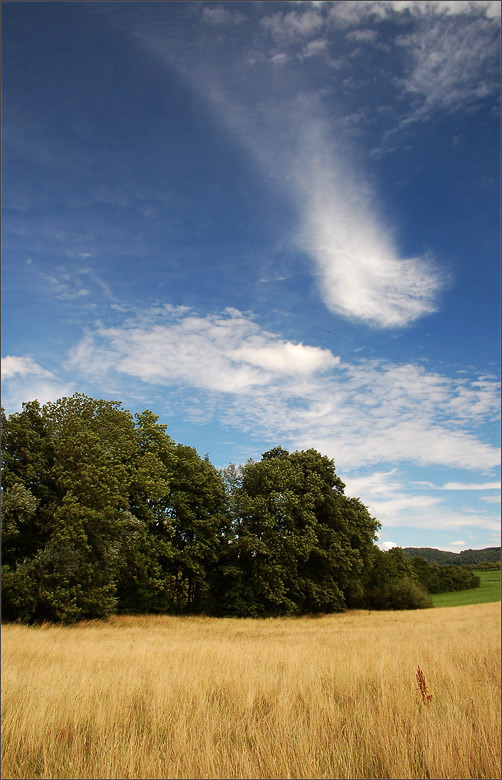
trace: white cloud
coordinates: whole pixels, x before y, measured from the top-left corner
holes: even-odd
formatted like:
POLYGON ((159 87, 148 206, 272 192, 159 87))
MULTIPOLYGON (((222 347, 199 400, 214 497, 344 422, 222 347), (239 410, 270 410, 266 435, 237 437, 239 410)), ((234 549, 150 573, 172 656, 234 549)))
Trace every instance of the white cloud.
POLYGON ((282 44, 287 44, 297 40, 299 38, 306 38, 315 35, 324 23, 323 17, 319 10, 315 9, 309 9, 301 11, 293 11, 285 13, 281 12, 272 14, 264 17, 261 21, 262 27, 271 34, 277 43, 282 44))
POLYGON ((79 270, 81 274, 85 274, 99 287, 106 297, 113 300, 113 295, 108 284, 99 277, 89 268, 79 270))
POLYGON ((352 25, 358 25, 364 20, 370 17, 381 18, 385 16, 385 11, 383 4, 370 2, 338 2, 327 4, 327 22, 336 27, 349 27, 352 25))
POLYGON ((202 21, 211 25, 234 24, 238 24, 246 20, 246 16, 235 10, 230 10, 221 6, 206 6, 202 10, 202 21))
POLYGON ((328 140, 321 137, 323 130, 318 126, 318 138, 313 142, 315 127, 305 134, 311 139, 305 146, 297 174, 297 188, 304 224, 299 241, 314 261, 319 277, 319 288, 326 306, 333 312, 345 317, 360 320, 377 327, 402 327, 424 315, 435 311, 437 294, 442 285, 440 277, 425 258, 401 258, 394 244, 390 230, 383 225, 359 181, 357 185, 350 174, 322 151, 331 148, 328 140))
MULTIPOLYGON (((362 476, 343 476, 347 494, 359 497, 375 517, 383 524, 384 528, 398 527, 436 530, 471 529, 497 530, 500 526, 499 519, 492 515, 474 511, 465 507, 458 510, 452 508, 445 498, 430 495, 426 493, 416 492, 417 486, 397 475, 397 468, 384 472, 380 471, 362 476)), ((422 487, 431 487, 429 484, 422 487)))
POLYGON ((269 62, 273 65, 277 65, 281 66, 288 62, 290 59, 287 54, 283 52, 279 52, 269 58, 269 62))
POLYGON ((456 491, 461 490, 476 490, 474 491, 483 490, 500 490, 501 486, 500 482, 478 483, 471 483, 451 482, 447 483, 440 488, 443 490, 452 490, 456 491))
POLYGON ((139 405, 157 395, 159 413, 177 413, 197 424, 215 421, 224 426, 295 449, 314 448, 335 459, 338 472, 343 474, 347 494, 359 497, 385 526, 445 530, 461 535, 467 528, 499 531, 499 519, 488 511, 467 508, 457 511, 448 506, 448 491, 474 490, 480 493, 500 488, 496 481, 446 482, 438 487, 429 482, 406 481, 398 472, 400 464, 435 465, 485 471, 500 465, 499 451, 479 438, 476 426, 499 412, 498 384, 485 378, 482 383, 444 376, 412 364, 397 365, 384 361, 368 360, 342 361, 329 350, 291 342, 261 328, 252 317, 231 308, 220 314, 200 316, 187 307, 161 306, 139 313, 112 305, 114 328, 97 323, 71 351, 68 366, 73 382, 63 382, 30 358, 8 356, 4 360, 4 404, 8 412, 19 410, 22 402, 36 398, 42 403, 72 394, 75 386, 88 392, 94 380, 102 393, 105 387, 116 397, 134 397, 139 405), (480 395, 487 395, 474 418, 469 418, 457 401, 459 395, 467 410, 480 395), (360 476, 350 471, 392 462, 393 467, 360 476), (166 400, 165 394, 156 393, 155 388, 171 388, 166 400))
POLYGON ((373 29, 359 29, 351 32, 347 34, 347 38, 354 41, 358 43, 364 43, 373 42, 377 39, 378 35, 377 31, 373 29))
POLYGON ((320 370, 337 365, 340 361, 338 357, 328 355, 326 350, 315 347, 311 347, 287 342, 267 346, 263 345, 255 346, 245 346, 237 348, 229 353, 230 359, 239 361, 265 369, 271 372, 289 375, 294 374, 308 375, 320 370))
MULTIPOLYGON (((108 284, 99 277, 94 271, 92 267, 71 267, 57 266, 52 274, 40 273, 42 279, 47 282, 54 295, 61 300, 74 301, 78 301, 85 298, 86 299, 91 295, 91 291, 88 287, 84 286, 84 278, 94 283, 108 299, 113 299, 113 295, 108 284)), ((73 257, 77 256, 80 260, 85 260, 92 256, 90 252, 77 253, 67 252, 68 257, 73 257)))
POLYGON ((283 376, 293 379, 312 375, 334 367, 340 362, 329 350, 288 342, 264 330, 236 310, 227 309, 224 315, 201 317, 187 313, 186 308, 164 308, 162 322, 131 323, 121 328, 99 328, 95 334, 86 336, 72 352, 72 364, 84 368, 87 363, 98 374, 110 367, 121 373, 141 378, 145 382, 161 384, 187 384, 208 390, 226 393, 240 393, 253 390, 256 386, 268 386, 283 376))
POLYGON ((414 15, 420 16, 429 15, 464 15, 468 14, 485 15, 489 18, 495 18, 500 17, 500 3, 489 0, 427 0, 427 3, 422 0, 383 0, 381 5, 385 8, 395 12, 408 12, 414 15))
POLYGON ((452 546, 457 546, 464 547, 466 546, 466 542, 463 540, 457 540, 455 541, 451 541, 449 544, 452 546))
POLYGON ((303 50, 302 55, 307 58, 323 55, 327 52, 328 48, 328 41, 324 37, 319 39, 310 41, 303 50))
MULTIPOLYGON (((446 281, 430 257, 401 251, 391 216, 383 218, 383 208, 343 139, 344 83, 351 74, 330 78, 329 96, 300 75, 298 61, 323 53, 326 57, 341 31, 347 30, 343 46, 365 46, 379 33, 378 24, 406 8, 411 17, 411 31, 400 38, 400 46, 393 37, 387 44, 394 48, 404 74, 401 80, 389 79, 389 89, 395 89, 401 106, 408 106, 396 120, 393 130, 437 108, 455 109, 478 101, 494 84, 481 77, 494 51, 495 22, 487 17, 492 5, 476 3, 460 16, 455 6, 433 3, 406 3, 336 2, 269 13, 264 6, 259 29, 247 48, 235 50, 228 42, 215 42, 209 58, 204 47, 182 45, 148 29, 134 31, 141 43, 186 79, 188 84, 209 102, 221 122, 261 167, 265 177, 286 195, 297 213, 298 228, 292 242, 310 257, 323 302, 334 314, 380 328, 401 328, 437 311, 439 294, 446 281)), ((205 8, 219 19, 221 7, 205 8)))
POLYGON ((61 267, 57 267, 55 273, 51 274, 40 273, 40 275, 49 285, 55 296, 61 300, 68 300, 72 301, 80 298, 87 297, 90 293, 89 289, 83 287, 82 282, 79 278, 66 271, 61 267))
MULTIPOLYGON (((186 308, 166 307, 127 319, 113 328, 100 326, 89 332, 71 352, 69 368, 87 379, 133 378, 145 384, 189 390, 190 405, 185 407, 186 414, 191 415, 194 391, 198 393, 205 416, 253 434, 284 441, 297 448, 313 447, 337 460, 344 471, 373 463, 394 463, 439 464, 470 469, 490 469, 499 465, 499 450, 478 438, 475 425, 499 411, 497 383, 473 389, 467 379, 451 379, 412 364, 398 365, 382 361, 343 362, 329 350, 290 342, 262 329, 249 317, 231 308, 222 314, 199 316, 186 308), (468 409, 481 392, 488 396, 482 404, 483 414, 474 419, 459 413, 458 394, 468 409)), ((397 510, 396 496, 390 496, 387 509, 397 510)), ((431 505, 439 499, 429 497, 425 500, 431 505)))
MULTIPOLYGON (((441 15, 426 15, 413 31, 397 39, 397 43, 403 47, 411 62, 411 67, 402 80, 402 87, 419 101, 409 116, 405 118, 403 124, 420 119, 428 118, 437 109, 450 111, 472 107, 490 95, 496 95, 499 91, 499 61, 500 29, 490 12, 484 15, 478 11, 483 8, 483 3, 460 3, 450 5, 464 7, 463 14, 452 8, 450 13, 441 15)), ((443 10, 450 4, 442 4, 443 10)))
POLYGON ((398 546, 395 542, 391 541, 386 541, 379 545, 380 549, 384 551, 388 551, 389 550, 397 547, 398 546))
POLYGON ((53 376, 51 372, 44 369, 30 357, 26 356, 5 356, 1 361, 2 380, 10 379, 16 376, 24 376, 28 374, 36 374, 36 375, 49 377, 53 376))
POLYGON ((2 404, 8 413, 21 411, 23 402, 31 401, 36 399, 42 404, 50 401, 54 401, 61 397, 71 395, 74 391, 74 384, 62 382, 50 371, 43 368, 30 357, 24 356, 6 356, 2 361, 2 404))
POLYGON ((212 83, 206 89, 224 122, 254 156, 269 178, 272 174, 278 187, 284 187, 298 212, 298 229, 293 240, 310 258, 323 302, 335 314, 380 328, 402 327, 436 310, 438 294, 444 282, 428 257, 402 258, 393 239, 391 228, 385 225, 361 171, 352 170, 346 154, 338 148, 329 130, 329 121, 323 117, 316 96, 269 102, 265 98, 254 116, 225 95, 222 84, 212 83), (280 147, 276 146, 278 137, 288 139, 280 147))

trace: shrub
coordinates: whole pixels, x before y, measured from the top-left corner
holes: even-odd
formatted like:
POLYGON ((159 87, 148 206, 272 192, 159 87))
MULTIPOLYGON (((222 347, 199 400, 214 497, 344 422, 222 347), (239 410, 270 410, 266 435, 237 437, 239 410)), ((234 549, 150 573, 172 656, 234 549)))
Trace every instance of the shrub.
POLYGON ((391 582, 388 589, 388 602, 387 609, 419 609, 428 608, 433 606, 432 601, 425 587, 418 582, 408 577, 404 577, 403 579, 391 582))

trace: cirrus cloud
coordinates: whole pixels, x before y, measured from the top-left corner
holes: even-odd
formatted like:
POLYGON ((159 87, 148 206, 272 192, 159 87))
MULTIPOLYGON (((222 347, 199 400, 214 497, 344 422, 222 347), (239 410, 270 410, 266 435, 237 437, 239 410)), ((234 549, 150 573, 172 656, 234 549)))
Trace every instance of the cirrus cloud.
POLYGON ((485 379, 481 387, 465 378, 455 379, 430 371, 419 365, 374 360, 344 361, 329 350, 291 342, 261 328, 251 317, 231 308, 220 314, 201 316, 186 307, 166 306, 130 316, 112 327, 98 325, 89 331, 70 352, 68 368, 89 381, 104 381, 113 376, 119 384, 128 378, 149 386, 170 387, 187 396, 181 400, 185 415, 212 419, 246 433, 283 441, 297 448, 314 447, 343 463, 344 470, 376 463, 438 464, 469 469, 490 469, 499 464, 499 450, 479 436, 478 426, 497 417, 499 410, 499 385, 485 379))

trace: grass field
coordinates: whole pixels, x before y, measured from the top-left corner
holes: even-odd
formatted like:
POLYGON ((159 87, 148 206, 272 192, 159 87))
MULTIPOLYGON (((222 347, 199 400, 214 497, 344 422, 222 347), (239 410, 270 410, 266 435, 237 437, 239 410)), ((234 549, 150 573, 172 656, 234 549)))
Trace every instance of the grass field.
POLYGON ((481 583, 479 588, 448 593, 432 594, 431 598, 435 607, 465 606, 464 605, 501 601, 501 571, 494 570, 492 571, 476 571, 476 574, 480 577, 481 583))
POLYGON ((95 621, 68 627, 46 625, 36 628, 8 624, 2 626, 2 778, 494 778, 500 775, 500 613, 498 603, 463 607, 403 612, 354 611, 325 617, 269 620, 156 617, 115 617, 106 623, 95 621), (420 664, 433 700, 424 704, 417 686, 416 671, 420 664))

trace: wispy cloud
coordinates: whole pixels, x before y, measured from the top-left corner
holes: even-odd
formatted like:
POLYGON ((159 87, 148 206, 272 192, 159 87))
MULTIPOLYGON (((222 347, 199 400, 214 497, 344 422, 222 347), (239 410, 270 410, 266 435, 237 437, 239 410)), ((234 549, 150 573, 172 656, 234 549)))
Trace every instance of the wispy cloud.
POLYGON ((428 0, 428 2, 423 2, 423 0, 385 0, 380 4, 384 9, 399 13, 408 13, 414 16, 422 17, 427 16, 436 16, 441 15, 446 16, 469 15, 473 14, 495 19, 501 17, 501 12, 500 3, 496 0, 428 0))
MULTIPOLYGON (((52 293, 59 299, 65 301, 77 301, 83 299, 88 299, 91 295, 91 286, 84 284, 84 280, 88 280, 92 282, 106 298, 113 300, 113 295, 108 284, 97 275, 92 268, 88 266, 78 267, 67 267, 59 265, 50 273, 41 272, 40 276, 49 286, 52 293)), ((85 261, 93 255, 88 252, 67 252, 68 257, 72 258, 76 257, 78 261, 85 261)))
POLYGON ((296 380, 336 367, 340 360, 328 350, 285 341, 266 331, 236 310, 229 309, 222 315, 201 317, 187 311, 186 307, 165 306, 148 317, 143 316, 119 328, 99 328, 94 334, 89 333, 71 354, 72 365, 82 368, 89 361, 93 372, 102 373, 112 366, 115 371, 137 377, 146 382, 163 385, 185 384, 207 390, 231 394, 249 392, 258 387, 268 386, 284 378, 296 380))
POLYGON ((488 472, 500 464, 500 451, 482 439, 483 424, 499 415, 499 385, 485 378, 481 384, 465 377, 453 379, 412 363, 398 365, 388 361, 367 360, 343 361, 329 350, 290 341, 260 327, 251 314, 228 309, 218 314, 201 315, 185 306, 160 305, 141 312, 111 304, 108 313, 115 323, 89 325, 86 335, 71 350, 57 377, 28 356, 9 356, 3 360, 3 403, 9 412, 20 409, 21 402, 37 398, 42 402, 73 393, 74 387, 94 395, 93 387, 121 400, 134 398, 135 406, 146 404, 160 414, 177 414, 199 426, 212 421, 257 439, 280 443, 291 449, 315 448, 334 459, 351 495, 359 496, 386 528, 409 527, 465 533, 465 529, 498 531, 500 519, 488 510, 465 507, 457 511, 449 504, 451 491, 491 492, 500 487, 495 481, 429 483, 409 481, 402 474, 406 466, 444 466, 488 472), (357 475, 377 465, 377 471, 357 475))
POLYGON ((246 21, 246 16, 238 11, 226 8, 220 5, 215 4, 210 6, 206 5, 202 10, 202 21, 210 25, 218 25, 239 24, 246 21))
POLYGON ((372 463, 394 463, 439 464, 470 469, 491 469, 499 464, 499 450, 479 438, 477 426, 499 414, 499 384, 486 382, 481 389, 466 379, 452 379, 413 364, 397 365, 388 361, 364 360, 344 363, 328 349, 293 343, 262 329, 250 316, 232 309, 217 315, 201 316, 184 307, 165 306, 130 317, 113 327, 92 327, 71 353, 68 368, 86 380, 127 377, 151 385, 189 390, 183 412, 189 416, 194 408, 194 392, 198 393, 197 412, 222 423, 254 435, 284 441, 297 448, 315 447, 343 464, 344 470, 372 463), (477 415, 468 414, 482 398, 477 415))
POLYGON ((2 379, 2 404, 8 413, 21 410, 22 403, 36 399, 41 403, 45 403, 66 395, 71 395, 74 391, 73 383, 60 380, 54 373, 42 367, 29 356, 7 356, 1 359, 2 379))
POLYGON ((273 13, 264 17, 261 22, 263 29, 270 33, 276 42, 283 45, 297 42, 299 38, 303 39, 307 39, 317 34, 324 25, 324 20, 320 9, 312 8, 305 10, 273 13))
POLYGON ((373 200, 359 180, 357 185, 351 172, 331 158, 327 150, 332 148, 328 138, 323 138, 323 127, 318 123, 305 132, 301 161, 297 168, 297 190, 304 226, 300 234, 300 241, 315 263, 319 277, 319 286, 322 298, 329 309, 342 316, 359 320, 378 327, 402 327, 424 315, 435 312, 437 295, 443 283, 439 274, 425 257, 405 258, 401 257, 394 243, 391 229, 386 227, 373 200))
MULTIPOLYGON (((499 28, 493 20, 472 10, 469 19, 461 11, 458 16, 441 19, 426 16, 412 33, 400 37, 397 42, 405 48, 413 64, 403 82, 403 88, 421 100, 407 120, 429 116, 432 111, 437 109, 450 110, 465 109, 498 91, 499 70, 498 66, 499 28)), ((469 6, 468 2, 459 5, 469 6)))
POLYGON ((501 486, 500 482, 478 483, 473 483, 451 482, 444 485, 439 489, 446 490, 451 490, 456 491, 460 490, 464 491, 467 490, 471 491, 500 490, 501 486))
POLYGON ((54 375, 49 371, 44 369, 29 356, 7 356, 1 359, 1 365, 2 377, 5 379, 10 379, 16 376, 24 376, 28 374, 33 374, 39 376, 51 377, 54 375))
POLYGON ((332 313, 378 328, 401 328, 437 310, 439 294, 446 280, 436 264, 417 247, 416 254, 402 254, 397 237, 398 229, 357 163, 344 129, 351 95, 355 86, 349 56, 364 47, 375 47, 381 24, 398 20, 405 32, 385 39, 393 63, 398 57, 402 76, 396 80, 395 63, 387 74, 383 65, 378 77, 386 84, 385 99, 393 101, 390 114, 396 118, 391 132, 402 130, 403 124, 430 116, 436 110, 456 110, 471 107, 489 93, 497 92, 498 30, 493 3, 389 2, 339 2, 280 7, 264 5, 254 16, 253 35, 235 37, 235 28, 248 29, 244 14, 222 5, 202 6, 201 19, 205 24, 191 27, 190 38, 153 21, 154 9, 147 8, 128 29, 139 43, 182 77, 212 108, 217 118, 260 166, 265 178, 289 200, 297 216, 297 229, 290 237, 290 244, 309 256, 322 300, 332 313), (320 65, 331 72, 330 87, 317 90, 314 68, 320 65), (229 30, 226 36, 207 38, 208 25, 229 30))
MULTIPOLYGON (((297 66, 298 56, 305 57, 326 50, 326 40, 318 33, 332 29, 334 23, 330 14, 318 7, 263 15, 261 20, 262 36, 254 36, 244 49, 212 43, 210 59, 204 53, 208 48, 198 46, 196 56, 187 56, 188 48, 177 43, 163 32, 157 35, 149 25, 135 27, 134 36, 170 68, 174 67, 190 86, 209 102, 220 122, 252 156, 272 185, 288 198, 297 214, 297 229, 289 242, 310 257, 322 300, 336 314, 380 328, 402 327, 436 310, 438 293, 444 281, 429 257, 403 257, 396 242, 391 218, 383 218, 381 205, 369 186, 361 169, 355 162, 334 116, 327 111, 323 99, 297 66), (280 61, 281 73, 269 71, 280 61)), ((371 30, 357 30, 357 45, 374 38, 371 30)), ((348 4, 346 10, 359 17, 359 4, 348 4)), ((337 94, 337 102, 343 101, 343 94, 337 94)))
POLYGON ((52 292, 55 296, 61 300, 73 301, 80 298, 85 298, 90 295, 90 290, 83 286, 82 280, 68 272, 60 266, 51 273, 42 272, 39 276, 49 285, 52 292))
POLYGON ((397 468, 385 472, 379 471, 361 476, 344 476, 347 494, 360 497, 371 511, 383 524, 385 528, 410 528, 456 530, 471 528, 474 532, 481 529, 495 531, 500 529, 499 519, 492 514, 464 507, 460 509, 453 509, 447 499, 416 488, 405 479, 397 474, 397 468))

